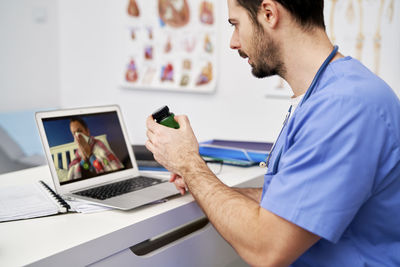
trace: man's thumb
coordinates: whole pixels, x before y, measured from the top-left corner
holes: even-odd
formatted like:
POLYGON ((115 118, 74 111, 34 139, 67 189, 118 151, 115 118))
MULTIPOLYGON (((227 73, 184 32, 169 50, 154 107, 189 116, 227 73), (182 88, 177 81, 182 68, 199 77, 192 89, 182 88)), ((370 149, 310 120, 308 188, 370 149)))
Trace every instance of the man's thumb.
POLYGON ((185 128, 186 126, 190 125, 190 123, 188 117, 185 115, 178 115, 174 117, 176 121, 177 121, 180 126, 181 127, 185 128))

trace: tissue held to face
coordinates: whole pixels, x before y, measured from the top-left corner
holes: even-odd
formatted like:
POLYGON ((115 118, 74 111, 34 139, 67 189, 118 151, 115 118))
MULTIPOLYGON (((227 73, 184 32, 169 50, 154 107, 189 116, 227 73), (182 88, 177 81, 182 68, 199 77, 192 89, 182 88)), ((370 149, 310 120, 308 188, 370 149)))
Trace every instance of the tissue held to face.
POLYGON ((79 138, 79 136, 82 136, 87 143, 89 143, 89 139, 90 137, 86 135, 85 134, 80 132, 76 132, 75 135, 76 138, 79 138))

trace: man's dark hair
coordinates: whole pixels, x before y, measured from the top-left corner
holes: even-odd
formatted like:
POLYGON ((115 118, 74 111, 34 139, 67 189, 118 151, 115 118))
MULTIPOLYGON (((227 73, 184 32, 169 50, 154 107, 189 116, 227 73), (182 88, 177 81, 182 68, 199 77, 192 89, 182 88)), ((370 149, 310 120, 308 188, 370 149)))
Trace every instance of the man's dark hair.
MULTIPOLYGON (((324 7, 324 0, 273 0, 280 4, 286 9, 287 9, 297 22, 305 29, 309 29, 314 26, 319 27, 325 29, 324 17, 323 13, 324 7)), ((263 0, 236 0, 239 5, 246 9, 249 13, 250 17, 255 25, 259 26, 260 25, 257 19, 257 15, 260 9, 263 0)))
POLYGON ((75 121, 79 122, 87 131, 88 127, 86 123, 81 117, 75 116, 70 118, 70 123, 74 122, 75 121))

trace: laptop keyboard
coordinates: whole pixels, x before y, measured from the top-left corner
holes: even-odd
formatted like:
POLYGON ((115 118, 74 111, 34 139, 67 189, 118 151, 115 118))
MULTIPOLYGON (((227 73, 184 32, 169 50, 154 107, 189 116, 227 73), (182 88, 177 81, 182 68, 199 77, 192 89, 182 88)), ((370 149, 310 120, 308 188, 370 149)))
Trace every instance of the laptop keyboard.
POLYGON ((83 196, 103 200, 121 195, 127 193, 135 191, 151 186, 164 182, 163 180, 147 177, 138 176, 134 178, 118 182, 97 187, 78 192, 74 193, 83 196))

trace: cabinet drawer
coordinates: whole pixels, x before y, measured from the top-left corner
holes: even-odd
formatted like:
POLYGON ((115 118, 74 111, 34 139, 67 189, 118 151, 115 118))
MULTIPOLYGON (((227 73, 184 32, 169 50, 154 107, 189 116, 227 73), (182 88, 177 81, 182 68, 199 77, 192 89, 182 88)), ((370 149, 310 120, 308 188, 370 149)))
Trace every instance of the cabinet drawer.
MULTIPOLYGON (((193 222, 199 226, 204 226, 195 231, 161 247, 156 244, 156 249, 152 251, 146 248, 142 249, 139 243, 139 249, 135 246, 124 250, 111 256, 90 265, 95 267, 116 266, 186 266, 194 267, 216 266, 232 266, 232 262, 236 266, 247 266, 240 258, 231 246, 222 238, 211 224, 203 221, 205 217, 193 222), (132 250, 137 251, 135 254, 132 250)), ((176 231, 178 235, 184 229, 181 228, 176 231)), ((173 231, 165 234, 168 235, 174 235, 173 231)), ((162 239, 164 237, 162 236, 156 238, 153 240, 162 239)), ((158 243, 164 243, 166 242, 160 241, 158 243)))

